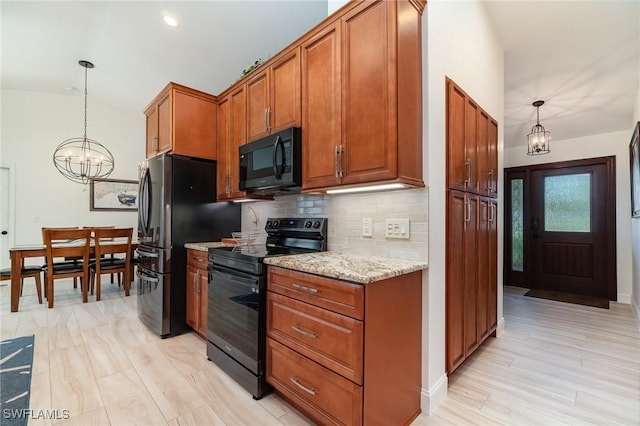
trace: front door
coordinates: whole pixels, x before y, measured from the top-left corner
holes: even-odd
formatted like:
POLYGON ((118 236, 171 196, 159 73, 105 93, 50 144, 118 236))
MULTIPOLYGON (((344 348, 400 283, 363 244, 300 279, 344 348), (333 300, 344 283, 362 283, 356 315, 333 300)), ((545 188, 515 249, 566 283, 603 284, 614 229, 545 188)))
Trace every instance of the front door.
POLYGON ((507 213, 512 218, 505 231, 505 283, 525 286, 534 289, 541 289, 616 300, 615 267, 615 211, 614 162, 613 157, 506 169, 507 196, 507 213), (509 283, 509 277, 513 277, 513 282, 509 283))

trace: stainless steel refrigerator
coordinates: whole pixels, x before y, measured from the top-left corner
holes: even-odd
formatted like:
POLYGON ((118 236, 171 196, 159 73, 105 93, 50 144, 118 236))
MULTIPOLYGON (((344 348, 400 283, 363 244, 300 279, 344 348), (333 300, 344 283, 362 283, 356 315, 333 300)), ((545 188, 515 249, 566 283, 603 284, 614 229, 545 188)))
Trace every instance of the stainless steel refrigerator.
POLYGON ((162 337, 183 332, 189 328, 186 324, 186 251, 184 244, 190 242, 217 241, 241 229, 241 210, 237 203, 216 203, 216 165, 214 161, 169 154, 162 154, 146 160, 140 168, 138 224, 138 290, 137 309, 140 320, 152 331, 162 337))

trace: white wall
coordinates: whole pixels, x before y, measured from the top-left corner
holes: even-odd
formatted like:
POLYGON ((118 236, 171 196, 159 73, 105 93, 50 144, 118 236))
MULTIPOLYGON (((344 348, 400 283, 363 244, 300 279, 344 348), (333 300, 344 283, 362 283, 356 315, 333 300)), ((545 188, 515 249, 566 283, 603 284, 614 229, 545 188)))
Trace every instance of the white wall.
MULTIPOLYGON (((57 145, 66 139, 83 136, 83 94, 57 94, 10 90, 2 89, 2 121, 0 155, 0 164, 12 168, 15 180, 10 186, 15 190, 14 223, 10 245, 41 243, 41 226, 86 226, 112 225, 137 227, 137 212, 113 212, 89 211, 89 186, 72 182, 61 175, 53 165, 52 156, 57 145)), ((143 113, 136 115, 93 102, 89 92, 88 105, 88 137, 98 141, 107 147, 114 155, 115 165, 111 178, 137 180, 137 164, 145 157, 145 122, 143 113)), ((8 260, 8 247, 1 247, 0 254, 3 260, 8 260)))
POLYGON ((540 156, 526 156, 526 145, 505 149, 504 158, 505 167, 510 167, 534 164, 557 162, 588 158, 611 156, 616 156, 616 218, 617 284, 618 302, 630 303, 632 275, 631 256, 630 179, 628 148, 631 135, 629 131, 622 131, 566 140, 551 141, 551 153, 540 156))
MULTIPOLYGON (((499 168, 499 212, 498 221, 502 223, 502 160, 504 108, 504 64, 502 48, 481 3, 477 1, 462 1, 432 0, 428 2, 423 22, 423 45, 427 47, 427 54, 423 55, 424 83, 426 90, 424 99, 425 115, 425 148, 428 182, 430 195, 429 210, 429 235, 430 261, 428 293, 425 308, 428 313, 427 329, 423 333, 423 351, 428 363, 423 370, 423 391, 430 406, 422 408, 429 413, 446 394, 445 353, 445 225, 446 185, 445 166, 446 162, 445 135, 445 75, 451 78, 461 87, 498 122, 499 168)), ((498 245, 498 283, 502 283, 502 226, 499 226, 498 245)), ((502 304, 502 286, 498 284, 498 315, 500 332, 504 323, 502 304)))
MULTIPOLYGON (((631 223, 632 259, 632 275, 631 279, 632 295, 632 306, 636 315, 639 328, 640 328, 640 218, 632 218, 631 223)), ((639 87, 636 102, 633 118, 631 125, 632 128, 637 125, 637 122, 640 121, 640 89, 639 87)), ((640 82, 640 68, 638 71, 638 78, 640 82)))

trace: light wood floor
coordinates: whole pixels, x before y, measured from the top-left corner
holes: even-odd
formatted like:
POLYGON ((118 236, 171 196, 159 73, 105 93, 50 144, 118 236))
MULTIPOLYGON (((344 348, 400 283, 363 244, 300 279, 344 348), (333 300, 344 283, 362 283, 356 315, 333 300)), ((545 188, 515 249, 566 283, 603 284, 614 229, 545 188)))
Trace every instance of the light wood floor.
MULTIPOLYGON (((31 280, 27 280, 19 313, 9 313, 9 286, 0 286, 0 339, 35 334, 31 406, 35 410, 68 410, 71 418, 64 423, 84 425, 264 425, 307 425, 312 423, 274 394, 257 401, 206 359, 204 342, 192 333, 161 340, 150 332, 137 320, 135 290, 128 299, 116 285, 103 284, 103 301, 82 304, 79 290, 74 290, 70 283, 57 284, 54 310, 38 304, 31 280)), ((640 424, 640 334, 629 305, 613 304, 610 311, 523 297, 521 290, 506 288, 505 293, 505 334, 499 339, 491 339, 450 378, 448 397, 431 416, 421 415, 413 425, 616 424, 640 424)), ((56 424, 61 422, 39 419, 29 424, 56 424)))

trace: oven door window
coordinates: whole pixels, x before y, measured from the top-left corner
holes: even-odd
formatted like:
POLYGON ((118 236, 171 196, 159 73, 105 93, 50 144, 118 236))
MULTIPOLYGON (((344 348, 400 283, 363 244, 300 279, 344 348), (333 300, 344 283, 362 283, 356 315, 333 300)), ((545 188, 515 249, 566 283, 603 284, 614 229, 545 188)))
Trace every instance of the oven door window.
POLYGON ((259 308, 261 299, 265 296, 261 294, 263 278, 216 266, 210 268, 210 275, 208 317, 208 338, 219 347, 250 370, 258 370, 259 330, 259 308))

